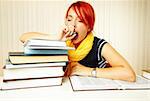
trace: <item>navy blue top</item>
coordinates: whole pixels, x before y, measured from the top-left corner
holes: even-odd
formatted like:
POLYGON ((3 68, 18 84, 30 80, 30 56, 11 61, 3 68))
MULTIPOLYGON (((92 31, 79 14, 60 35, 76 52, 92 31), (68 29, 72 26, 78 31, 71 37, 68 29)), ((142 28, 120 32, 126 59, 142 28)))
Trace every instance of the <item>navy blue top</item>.
POLYGON ((79 63, 83 65, 89 67, 94 68, 98 67, 96 68, 105 68, 106 67, 106 63, 107 63, 105 59, 102 57, 101 52, 103 47, 107 42, 103 39, 99 39, 101 38, 94 37, 94 40, 92 48, 88 54, 85 58, 79 61, 79 63))

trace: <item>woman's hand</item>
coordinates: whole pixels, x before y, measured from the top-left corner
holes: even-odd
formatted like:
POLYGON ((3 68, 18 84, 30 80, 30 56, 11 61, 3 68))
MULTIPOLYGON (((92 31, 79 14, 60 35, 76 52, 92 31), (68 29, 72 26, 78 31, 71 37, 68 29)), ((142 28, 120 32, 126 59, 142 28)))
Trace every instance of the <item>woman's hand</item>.
POLYGON ((77 62, 72 62, 71 65, 72 70, 71 71, 71 75, 75 75, 86 76, 91 76, 91 74, 92 68, 91 68, 84 66, 77 62))
POLYGON ((72 26, 64 26, 60 36, 60 40, 65 41, 73 39, 76 35, 77 34, 73 34, 74 32, 74 27, 72 26))

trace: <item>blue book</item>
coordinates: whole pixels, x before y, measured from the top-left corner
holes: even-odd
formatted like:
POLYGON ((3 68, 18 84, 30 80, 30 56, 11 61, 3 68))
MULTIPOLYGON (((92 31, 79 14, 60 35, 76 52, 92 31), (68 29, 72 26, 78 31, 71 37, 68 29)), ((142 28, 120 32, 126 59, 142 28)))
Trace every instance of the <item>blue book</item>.
POLYGON ((29 55, 67 55, 68 53, 68 51, 63 49, 32 49, 24 48, 24 54, 29 55))

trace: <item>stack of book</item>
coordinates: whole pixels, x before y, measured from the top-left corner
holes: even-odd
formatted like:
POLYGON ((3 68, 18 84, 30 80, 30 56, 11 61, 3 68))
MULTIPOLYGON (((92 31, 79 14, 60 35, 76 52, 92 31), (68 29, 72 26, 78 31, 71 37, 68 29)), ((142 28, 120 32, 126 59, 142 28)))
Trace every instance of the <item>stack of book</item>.
POLYGON ((146 68, 142 70, 142 76, 150 80, 150 68, 146 68))
POLYGON ((68 55, 67 57, 68 50, 72 50, 75 49, 71 47, 67 47, 65 42, 61 41, 54 41, 37 39, 33 39, 28 41, 24 44, 24 52, 9 52, 9 56, 5 66, 3 69, 3 82, 1 85, 1 89, 11 89, 28 88, 33 87, 52 86, 61 85, 62 83, 62 79, 64 74, 63 67, 66 66, 66 62, 68 62, 68 55))

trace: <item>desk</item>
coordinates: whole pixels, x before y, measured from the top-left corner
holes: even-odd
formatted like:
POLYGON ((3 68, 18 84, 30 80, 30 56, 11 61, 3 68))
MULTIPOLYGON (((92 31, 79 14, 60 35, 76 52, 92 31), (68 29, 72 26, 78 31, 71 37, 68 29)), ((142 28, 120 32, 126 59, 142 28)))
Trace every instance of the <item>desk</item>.
POLYGON ((68 78, 66 78, 63 83, 62 86, 44 87, 38 88, 23 89, 13 90, 0 91, 0 101, 150 101, 150 90, 114 90, 96 91, 82 91, 74 92, 72 89, 69 81, 68 78))

